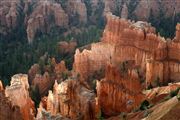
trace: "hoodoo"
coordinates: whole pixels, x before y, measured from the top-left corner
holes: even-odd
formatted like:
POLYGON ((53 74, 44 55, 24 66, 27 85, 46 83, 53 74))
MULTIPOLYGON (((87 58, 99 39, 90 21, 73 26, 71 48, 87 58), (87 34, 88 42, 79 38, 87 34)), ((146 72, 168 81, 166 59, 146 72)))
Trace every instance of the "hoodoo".
POLYGON ((0 0, 0 39, 0 70, 0 120, 100 120, 176 120, 180 119, 179 111, 180 107, 180 23, 176 23, 180 20, 180 2, 177 0, 170 1, 162 0, 160 1, 152 0, 71 0, 0 0), (11 75, 12 77, 10 83, 9 82, 11 75), (20 72, 20 74, 15 73, 20 72))

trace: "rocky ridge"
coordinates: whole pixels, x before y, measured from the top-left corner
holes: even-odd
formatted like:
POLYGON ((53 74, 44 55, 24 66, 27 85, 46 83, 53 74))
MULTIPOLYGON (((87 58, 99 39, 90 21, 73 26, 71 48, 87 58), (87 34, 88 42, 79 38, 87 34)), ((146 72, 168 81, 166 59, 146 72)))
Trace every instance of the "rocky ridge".
MULTIPOLYGON (((107 24, 103 33, 103 36, 100 42, 94 43, 87 48, 75 50, 74 62, 72 71, 68 71, 64 61, 58 62, 53 58, 48 60, 48 62, 42 68, 41 64, 32 66, 27 75, 19 74, 12 77, 11 85, 5 88, 5 94, 7 98, 2 97, 11 101, 12 106, 18 106, 23 119, 34 119, 34 106, 28 92, 29 86, 38 86, 41 98, 36 119, 51 119, 55 118, 66 119, 95 120, 103 117, 111 120, 125 117, 129 120, 134 119, 147 119, 152 120, 158 116, 159 119, 166 119, 170 118, 175 119, 180 117, 172 111, 179 111, 179 79, 179 40, 179 23, 176 28, 176 35, 173 40, 169 41, 157 34, 155 28, 150 25, 149 23, 140 21, 136 22, 119 18, 111 14, 107 14, 107 24), (143 106, 144 101, 153 105, 143 106), (166 111, 162 109, 166 107, 166 111), (49 89, 53 86, 52 90, 49 89), (123 113, 128 113, 124 115, 123 113)), ((62 43, 65 48, 69 48, 70 45, 62 43)), ((46 55, 41 58, 42 60, 46 59, 46 55)), ((16 112, 12 111, 12 118, 16 112)))
MULTIPOLYGON (((41 0, 23 0, 25 1, 18 0, 8 1, 4 0, 0 0, 0 8, 1 6, 0 15, 0 24, 1 28, 0 31, 0 35, 7 37, 8 34, 12 34, 14 32, 20 33, 27 34, 28 43, 32 43, 35 38, 41 34, 48 34, 53 33, 52 31, 56 30, 60 32, 65 29, 69 29, 72 27, 82 26, 88 24, 96 24, 100 22, 102 23, 104 17, 108 12, 112 12, 112 13, 127 19, 128 18, 136 20, 150 21, 151 22, 156 21, 156 23, 160 24, 159 18, 171 18, 171 20, 176 21, 180 20, 179 15, 180 11, 179 7, 180 3, 178 0, 172 1, 159 1, 137 0, 131 0, 127 1, 125 0, 114 0, 110 1, 104 0, 90 0, 86 1, 82 0, 66 0, 68 1, 48 0, 43 1, 41 0), (17 29, 20 27, 22 29, 17 29)), ((25 36, 27 35, 22 35, 25 36)))

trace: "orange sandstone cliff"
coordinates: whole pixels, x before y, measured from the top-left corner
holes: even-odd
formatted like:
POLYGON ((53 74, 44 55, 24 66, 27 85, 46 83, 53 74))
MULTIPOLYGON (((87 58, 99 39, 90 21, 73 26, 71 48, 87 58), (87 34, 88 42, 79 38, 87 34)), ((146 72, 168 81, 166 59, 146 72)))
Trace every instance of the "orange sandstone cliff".
POLYGON ((132 69, 127 69, 127 71, 123 70, 112 65, 108 65, 106 69, 105 78, 100 81, 97 82, 97 94, 98 102, 100 106, 103 113, 108 116, 113 116, 118 114, 121 112, 129 112, 134 109, 138 107, 140 103, 144 100, 145 97, 142 92, 142 88, 138 79, 137 73, 132 69))
MULTIPOLYGON (((168 41, 159 35, 156 34, 156 30, 148 23, 140 21, 136 22, 119 18, 111 14, 107 14, 107 24, 104 31, 103 36, 100 42, 91 44, 89 48, 77 49, 75 53, 72 72, 67 70, 64 61, 57 63, 55 59, 50 59, 49 63, 41 68, 40 65, 35 64, 29 71, 28 76, 20 74, 13 76, 11 82, 10 86, 6 87, 5 92, 6 97, 0 95, 3 99, 7 99, 11 100, 10 111, 12 106, 18 106, 23 119, 28 119, 30 120, 34 118, 33 107, 33 103, 30 98, 28 93, 29 83, 39 88, 40 95, 43 96, 49 91, 48 95, 41 100, 36 118, 40 120, 45 119, 57 118, 66 120, 70 119, 91 120, 96 120, 102 115, 107 118, 117 120, 116 116, 122 113, 129 113, 126 117, 130 120, 138 119, 138 120, 143 118, 153 120, 159 112, 158 118, 167 119, 173 114, 173 111, 178 111, 179 109, 178 92, 176 96, 171 98, 165 99, 173 91, 180 87, 178 82, 180 82, 180 53, 179 55, 180 47, 180 28, 179 23, 176 28, 176 36, 172 41, 168 41), (143 111, 137 111, 144 100, 147 100, 155 106, 143 111), (143 91, 147 88, 153 88, 150 91, 143 91), (166 86, 166 87, 154 88, 152 87, 162 86, 166 86), (166 111, 162 109, 166 107, 166 111), (167 84, 171 82, 174 84, 167 84), (53 86, 52 90, 49 89, 53 86)), ((62 41, 59 45, 64 48, 63 52, 68 53, 70 48, 75 49, 75 44, 71 45, 62 41)), ((16 114, 16 109, 13 114, 12 119, 16 114)), ((112 8, 107 6, 107 11, 112 8)), ((4 87, 0 87, 1 91, 4 87)), ((179 119, 178 115, 175 116, 179 119)))

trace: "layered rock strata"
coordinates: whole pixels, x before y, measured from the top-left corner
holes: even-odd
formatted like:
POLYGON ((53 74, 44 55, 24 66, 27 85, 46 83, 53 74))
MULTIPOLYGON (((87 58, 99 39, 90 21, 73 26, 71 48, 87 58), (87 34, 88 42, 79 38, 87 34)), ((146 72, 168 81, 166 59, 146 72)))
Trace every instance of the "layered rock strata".
POLYGON ((111 44, 115 44, 115 50, 113 58, 113 63, 118 64, 122 62, 122 61, 135 60, 135 64, 139 66, 141 66, 142 71, 146 72, 146 77, 147 87, 148 85, 157 86, 153 83, 155 82, 159 82, 161 84, 167 84, 170 80, 176 82, 180 81, 179 80, 178 76, 179 74, 179 69, 178 71, 179 62, 178 64, 179 58, 178 51, 179 47, 179 43, 177 42, 178 36, 179 25, 177 25, 177 30, 175 40, 174 40, 170 42, 165 41, 165 39, 155 34, 155 29, 148 24, 149 23, 140 22, 132 23, 134 22, 127 21, 123 19, 120 19, 117 17, 110 15, 111 16, 107 16, 107 23, 106 27, 104 31, 102 41, 111 44))
POLYGON ((142 88, 139 79, 138 81, 138 76, 136 72, 132 69, 127 69, 127 71, 120 69, 119 68, 112 65, 108 65, 106 69, 105 78, 100 81, 97 82, 97 94, 98 102, 104 115, 109 116, 113 116, 118 114, 121 112, 129 112, 134 109, 138 107, 145 97, 142 92, 142 88))

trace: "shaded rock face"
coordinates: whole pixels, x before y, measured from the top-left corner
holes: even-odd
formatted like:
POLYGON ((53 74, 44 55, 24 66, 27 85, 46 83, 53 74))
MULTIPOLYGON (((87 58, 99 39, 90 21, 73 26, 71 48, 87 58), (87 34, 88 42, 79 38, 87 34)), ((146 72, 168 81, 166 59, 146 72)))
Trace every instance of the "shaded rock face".
POLYGON ((6 87, 5 92, 5 94, 12 103, 13 106, 18 106, 20 110, 21 115, 22 113, 22 118, 28 120, 32 120, 34 117, 34 104, 30 97, 29 98, 29 93, 28 91, 29 87, 28 80, 28 76, 24 74, 18 74, 13 76, 11 81, 11 85, 6 87))
MULTIPOLYGON (((56 82, 54 86, 53 92, 49 90, 49 94, 47 98, 47 106, 46 111, 50 112, 53 115, 61 114, 63 116, 72 119, 74 119, 89 120, 97 118, 98 106, 95 99, 95 94, 93 93, 89 90, 80 85, 78 81, 76 80, 67 80, 59 84, 56 82)), ((39 112, 43 112, 41 111, 39 110, 39 112)))
POLYGON ((98 102, 104 115, 107 116, 113 116, 118 114, 121 112, 129 112, 134 109, 138 107, 145 97, 142 93, 141 91, 142 91, 141 85, 137 75, 131 70, 125 71, 120 70, 112 65, 108 65, 106 69, 105 78, 98 82, 97 83, 97 94, 98 102), (128 73, 123 73, 126 72, 128 73))
POLYGON ((1 7, 0 14, 0 26, 2 26, 2 29, 0 29, 0 33, 6 35, 7 35, 8 32, 11 32, 9 31, 17 27, 20 23, 20 19, 21 15, 20 14, 22 13, 20 13, 22 9, 22 5, 20 0, 14 0, 13 2, 9 2, 8 0, 8 2, 5 0, 1 0, 0 3, 0 9, 1 7))
POLYGON ((32 85, 37 86, 39 90, 40 95, 42 96, 46 94, 47 94, 47 92, 50 88, 51 90, 51 88, 54 83, 53 80, 52 82, 49 75, 46 71, 43 75, 37 74, 36 75, 32 83, 32 85))
POLYGON ((3 120, 15 120, 13 119, 23 120, 23 119, 22 115, 20 111, 20 107, 12 104, 10 100, 6 97, 5 98, 5 94, 4 91, 0 91, 0 119, 3 120))
POLYGON ((69 43, 65 41, 61 41, 63 42, 59 42, 58 45, 58 50, 59 54, 63 55, 70 54, 70 55, 74 53, 77 46, 77 43, 74 41, 70 41, 69 43))
POLYGON ((48 66, 44 65, 41 70, 39 64, 34 64, 30 69, 28 72, 28 76, 29 80, 31 86, 37 87, 39 91, 39 94, 42 96, 47 95, 49 90, 53 87, 55 80, 59 80, 57 81, 60 82, 67 78, 69 74, 69 73, 65 65, 65 62, 63 61, 59 62, 61 63, 56 63, 56 60, 54 58, 50 59, 50 61, 51 65, 46 65, 48 66), (42 71, 45 71, 43 74, 42 71))
POLYGON ((69 76, 69 74, 64 61, 61 61, 61 62, 57 64, 56 62, 54 69, 54 73, 56 74, 56 79, 62 81, 64 78, 65 80, 68 74, 69 76))
POLYGON ((86 6, 84 2, 81 1, 83 0, 68 0, 67 9, 67 11, 70 17, 72 16, 77 17, 79 18, 79 22, 82 23, 87 23, 87 10, 86 6))
MULTIPOLYGON (((1 6, 0 15, 0 27, 1 25, 0 34, 6 36, 11 33, 19 31, 20 32, 27 33, 28 43, 32 43, 36 35, 43 34, 48 34, 53 30, 62 31, 57 29, 70 28, 79 25, 92 23, 96 25, 100 22, 102 22, 105 15, 110 12, 117 15, 121 16, 123 18, 127 18, 139 20, 145 20, 147 21, 153 17, 154 21, 159 21, 158 17, 169 18, 174 19, 172 20, 179 19, 178 15, 180 11, 179 7, 180 3, 178 0, 170 1, 165 0, 161 1, 136 0, 127 0, 129 1, 121 0, 87 0, 89 1, 83 0, 68 0, 64 1, 54 0, 48 0, 44 1, 40 0, 16 0, 10 1, 4 0, 0 0, 0 8, 1 6)), ((25 36, 27 35, 22 35, 25 36)))
POLYGON ((168 18, 168 17, 172 17, 172 18, 177 14, 175 13, 179 13, 180 11, 179 7, 178 7, 180 4, 178 1, 162 1, 158 2, 160 1, 156 1, 140 0, 142 1, 137 1, 137 5, 136 6, 133 14, 135 14, 135 16, 141 20, 146 20, 146 21, 150 18, 148 17, 152 17, 151 14, 156 17, 157 17, 161 14, 164 13, 164 16, 168 18))
POLYGON ((50 32, 51 28, 51 27, 55 26, 62 27, 66 28, 68 24, 68 17, 67 15, 62 8, 60 4, 55 3, 48 1, 40 1, 37 5, 37 6, 32 13, 28 18, 27 25, 27 32, 28 42, 31 44, 37 32, 40 32, 45 33, 50 32))
POLYGON ((35 64, 32 66, 31 67, 28 72, 28 79, 30 84, 32 84, 34 77, 35 79, 36 74, 40 74, 41 73, 40 68, 41 67, 37 64, 35 64))

